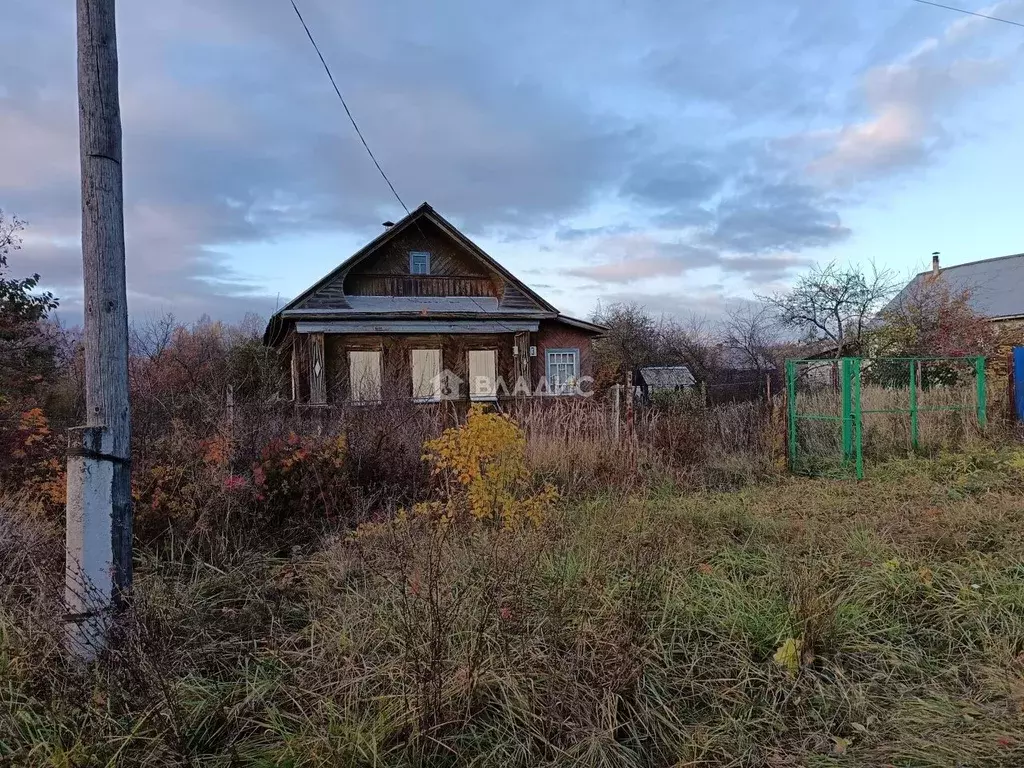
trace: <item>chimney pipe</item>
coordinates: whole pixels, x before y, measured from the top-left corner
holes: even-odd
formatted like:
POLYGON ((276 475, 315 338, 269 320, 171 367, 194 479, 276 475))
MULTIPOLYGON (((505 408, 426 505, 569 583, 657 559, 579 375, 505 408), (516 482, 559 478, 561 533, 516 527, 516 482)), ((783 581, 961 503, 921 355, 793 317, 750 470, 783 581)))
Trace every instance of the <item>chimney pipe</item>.
POLYGON ((385 229, 389 229, 394 226, 394 222, 393 222, 389 220, 388 221, 384 221, 382 225, 385 229))
POLYGON ((940 262, 939 260, 940 252, 932 252, 932 273, 933 277, 938 277, 940 273, 940 262))

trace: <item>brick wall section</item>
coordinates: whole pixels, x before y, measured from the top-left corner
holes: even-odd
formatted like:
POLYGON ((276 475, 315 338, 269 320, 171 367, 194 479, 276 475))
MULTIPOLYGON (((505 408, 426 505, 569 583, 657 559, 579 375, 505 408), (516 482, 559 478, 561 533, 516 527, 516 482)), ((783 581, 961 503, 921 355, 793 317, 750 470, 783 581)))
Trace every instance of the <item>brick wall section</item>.
POLYGON ((1009 320, 992 323, 996 329, 998 346, 996 354, 989 358, 987 362, 987 371, 990 376, 1005 379, 1009 371, 1008 360, 1014 346, 1024 346, 1024 320, 1009 320))
POLYGON ((592 341, 593 335, 579 328, 555 321, 542 321, 538 332, 531 335, 531 344, 537 346, 537 355, 532 361, 531 372, 534 387, 546 373, 546 349, 578 349, 580 354, 580 375, 592 377, 594 373, 593 368, 592 341))

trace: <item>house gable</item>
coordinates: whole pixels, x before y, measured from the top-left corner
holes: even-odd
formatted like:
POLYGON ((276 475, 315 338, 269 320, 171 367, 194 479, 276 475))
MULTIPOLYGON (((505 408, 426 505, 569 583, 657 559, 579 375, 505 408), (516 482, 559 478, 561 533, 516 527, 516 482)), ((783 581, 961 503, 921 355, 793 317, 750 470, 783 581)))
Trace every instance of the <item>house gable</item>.
POLYGON ((556 309, 527 287, 427 205, 423 205, 376 238, 280 311, 283 316, 298 312, 322 311, 333 314, 358 311, 358 302, 349 301, 351 297, 361 296, 432 297, 464 297, 494 300, 500 310, 514 312, 557 313, 556 309), (429 275, 410 275, 410 253, 423 251, 431 254, 429 275))

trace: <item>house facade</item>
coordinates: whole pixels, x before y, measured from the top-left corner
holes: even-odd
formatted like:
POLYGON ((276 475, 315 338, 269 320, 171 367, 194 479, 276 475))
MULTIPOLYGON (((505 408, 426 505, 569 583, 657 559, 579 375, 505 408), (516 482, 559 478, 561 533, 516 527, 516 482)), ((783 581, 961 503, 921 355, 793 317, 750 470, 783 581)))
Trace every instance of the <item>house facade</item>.
POLYGON ((291 370, 291 396, 298 403, 317 405, 376 402, 412 398, 423 403, 443 400, 492 401, 506 397, 567 396, 585 393, 592 371, 591 341, 606 329, 562 314, 482 250, 426 203, 392 226, 271 317, 263 341, 277 349, 291 370))

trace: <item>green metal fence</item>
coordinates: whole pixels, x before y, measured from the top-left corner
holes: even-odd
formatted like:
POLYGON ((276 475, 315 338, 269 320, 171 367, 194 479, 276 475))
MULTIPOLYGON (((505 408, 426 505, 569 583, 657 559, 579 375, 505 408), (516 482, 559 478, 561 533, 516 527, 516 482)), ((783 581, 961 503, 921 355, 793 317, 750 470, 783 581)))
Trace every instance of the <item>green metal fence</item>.
POLYGON ((879 436, 884 432, 888 438, 888 449, 922 449, 922 420, 945 414, 972 412, 973 421, 980 430, 986 426, 986 398, 985 359, 981 357, 909 358, 865 358, 849 357, 836 360, 787 360, 786 365, 788 456, 791 471, 803 474, 864 477, 865 435, 865 416, 868 420, 873 449, 880 453, 883 441, 879 436), (866 408, 864 400, 866 388, 870 395, 866 408))

